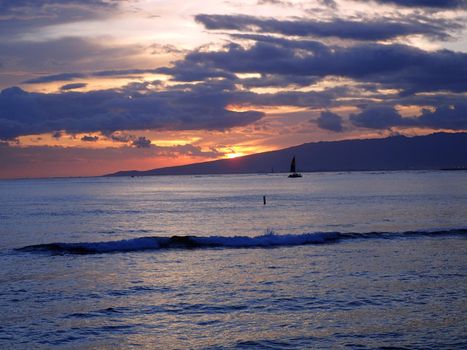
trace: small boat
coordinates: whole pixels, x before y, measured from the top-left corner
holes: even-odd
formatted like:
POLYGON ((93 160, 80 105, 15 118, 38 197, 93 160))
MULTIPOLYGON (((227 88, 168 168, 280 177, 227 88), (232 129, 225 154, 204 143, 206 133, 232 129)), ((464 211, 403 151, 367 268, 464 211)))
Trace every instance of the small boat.
POLYGON ((295 156, 294 156, 291 162, 290 171, 289 178, 297 178, 302 177, 302 174, 296 172, 296 163, 295 156))

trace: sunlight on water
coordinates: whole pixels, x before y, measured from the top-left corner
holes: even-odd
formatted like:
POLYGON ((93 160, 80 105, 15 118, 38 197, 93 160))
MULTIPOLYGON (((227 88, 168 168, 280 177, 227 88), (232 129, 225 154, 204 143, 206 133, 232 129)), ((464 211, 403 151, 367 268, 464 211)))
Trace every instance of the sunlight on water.
POLYGON ((71 179, 0 181, 0 228, 0 348, 140 349, 209 348, 213 349, 290 348, 374 348, 388 346, 446 349, 465 347, 466 252, 467 176, 463 173, 424 172, 354 173, 305 174, 304 178, 289 180, 280 174, 228 176, 71 179), (109 247, 138 247, 147 243, 170 242, 162 249, 130 249, 125 252, 109 252, 109 247), (83 254, 82 247, 101 247, 95 254, 83 254), (65 250, 73 241, 82 251, 65 250), (175 235, 192 237, 172 240, 175 235), (13 249, 34 246, 22 252, 13 249), (267 195, 267 205, 263 204, 262 195, 267 195), (49 243, 65 243, 57 248, 49 243), (264 236, 268 229, 275 232, 264 236))

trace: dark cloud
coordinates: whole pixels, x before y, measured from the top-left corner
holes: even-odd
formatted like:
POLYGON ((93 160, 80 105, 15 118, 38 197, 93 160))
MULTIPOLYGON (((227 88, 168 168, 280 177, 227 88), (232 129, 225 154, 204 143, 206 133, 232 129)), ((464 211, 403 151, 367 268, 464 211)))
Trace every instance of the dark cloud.
POLYGON ((280 75, 262 74, 261 77, 239 79, 238 83, 242 84, 245 88, 264 87, 276 87, 299 86, 307 86, 311 85, 319 80, 313 77, 288 75, 280 75))
POLYGON ((333 9, 337 9, 338 6, 335 0, 318 0, 319 4, 320 2, 321 4, 333 9))
POLYGON ((111 133, 110 135, 106 135, 113 141, 116 142, 127 143, 131 141, 136 139, 137 137, 134 135, 129 134, 125 133, 111 133))
POLYGON ((97 136, 86 135, 81 138, 81 141, 90 142, 95 142, 99 140, 99 137, 97 136))
POLYGON ((60 139, 63 135, 64 134, 60 131, 55 131, 52 133, 52 137, 57 138, 55 139, 60 139))
MULTIPOLYGON (((44 83, 56 81, 70 81, 88 77, 83 71, 87 71, 91 66, 103 76, 113 74, 107 69, 114 66, 125 65, 135 57, 141 54, 141 49, 136 45, 108 46, 99 40, 86 38, 68 37, 47 41, 0 41, 0 56, 4 62, 3 71, 20 71, 35 78, 27 79, 27 83, 44 83), (48 72, 52 73, 45 76, 37 77, 38 72, 48 72)), ((119 72, 127 75, 136 73, 128 70, 119 72)), ((148 70, 140 70, 145 72, 148 70)))
POLYGON ((85 78, 86 76, 85 74, 81 73, 59 73, 61 74, 56 74, 43 76, 36 78, 30 79, 23 82, 23 83, 30 84, 39 84, 51 82, 64 81, 69 81, 73 80, 77 78, 85 78))
POLYGON ((251 16, 239 15, 214 15, 200 14, 195 16, 195 20, 211 30, 235 30, 245 32, 273 33, 291 36, 339 37, 337 38, 369 41, 374 40, 385 40, 400 36, 419 34, 440 39, 444 39, 449 36, 448 31, 453 30, 458 30, 461 26, 455 22, 437 21, 432 19, 428 21, 421 21, 416 19, 398 18, 380 18, 372 20, 364 19, 360 21, 347 20, 336 18, 330 21, 317 21, 313 19, 279 20, 271 18, 260 18, 251 16))
POLYGON ((172 68, 164 67, 157 69, 157 73, 171 75, 174 80, 187 82, 202 81, 206 79, 215 77, 220 78, 235 79, 235 75, 232 73, 222 69, 208 67, 201 62, 197 63, 178 61, 177 66, 172 68))
POLYGON ((382 4, 387 4, 396 5, 404 7, 410 7, 415 8, 426 7, 431 8, 448 9, 463 8, 467 7, 467 0, 372 0, 382 4))
POLYGON ((420 125, 426 126, 437 129, 465 130, 467 130, 467 100, 463 100, 465 102, 454 105, 444 105, 438 106, 434 112, 428 110, 424 110, 421 116, 417 120, 420 125))
POLYGON ((316 120, 318 126, 322 129, 328 130, 336 132, 343 132, 342 119, 339 115, 328 111, 324 111, 320 113, 320 117, 316 120))
POLYGON ((350 121, 356 126, 374 129, 389 129, 392 127, 415 127, 441 129, 460 130, 467 130, 467 101, 454 105, 443 105, 439 106, 433 111, 427 109, 423 111, 422 115, 418 117, 404 118, 397 112, 393 106, 377 105, 368 107, 360 113, 356 114, 350 116, 350 121))
POLYGON ((350 120, 355 126, 376 129, 387 129, 394 126, 399 126, 408 125, 412 122, 408 119, 403 119, 393 106, 386 106, 384 105, 380 106, 376 105, 367 108, 360 113, 356 114, 350 116, 350 120))
POLYGON ((258 0, 258 4, 261 5, 265 4, 282 5, 288 5, 292 4, 288 1, 280 0, 258 0))
POLYGON ((6 15, 10 12, 13 13, 28 12, 55 6, 90 6, 109 7, 116 6, 122 0, 0 0, 0 11, 6 15))
POLYGON ((253 106, 257 105, 264 106, 291 106, 302 107, 319 108, 323 106, 331 106, 337 97, 347 95, 347 88, 335 88, 318 92, 312 91, 308 92, 292 91, 285 91, 273 93, 257 93, 241 91, 233 92, 230 95, 233 104, 237 103, 242 105, 253 106))
POLYGON ((233 112, 225 108, 231 101, 231 96, 222 90, 221 85, 215 84, 211 86, 193 86, 190 92, 185 89, 160 92, 147 91, 143 94, 132 90, 116 90, 94 91, 82 93, 74 92, 54 94, 29 93, 17 88, 4 89, 0 95, 0 139, 10 139, 22 135, 27 135, 64 130, 70 133, 87 132, 100 132, 107 134, 120 130, 162 129, 167 130, 223 130, 255 122, 264 115, 257 111, 233 112))
POLYGON ((316 41, 279 39, 266 36, 249 36, 248 39, 255 40, 254 45, 246 47, 231 42, 221 50, 213 52, 194 51, 187 55, 183 61, 178 61, 167 73, 177 74, 181 70, 191 67, 195 72, 200 67, 204 70, 237 73, 259 73, 263 75, 284 75, 306 77, 323 78, 329 76, 340 76, 364 82, 377 83, 384 87, 403 90, 407 95, 417 92, 446 91, 461 92, 466 91, 465 76, 467 76, 467 54, 445 50, 431 52, 404 45, 361 44, 349 47, 327 46, 316 41))
POLYGON ((150 45, 148 48, 151 49, 151 54, 182 54, 187 52, 186 50, 178 48, 176 46, 169 44, 163 44, 155 43, 150 45))
MULTIPOLYGON (((129 57, 140 54, 142 47, 108 47, 96 40, 69 38, 38 42, 16 42, 8 41, 0 43, 0 57, 5 69, 18 71, 25 67, 36 74, 26 83, 35 84, 98 77, 135 77, 149 73, 170 75, 177 85, 161 83, 155 92, 154 87, 158 82, 139 82, 117 89, 101 91, 79 92, 73 90, 87 85, 77 82, 61 86, 62 93, 51 94, 29 93, 17 88, 4 89, 0 95, 0 139, 9 140, 21 136, 62 130, 69 133, 101 133, 114 141, 126 143, 133 148, 157 147, 146 138, 115 131, 148 129, 161 130, 223 130, 256 122, 264 115, 254 110, 255 106, 275 106, 282 105, 324 109, 339 105, 353 105, 362 108, 362 112, 351 117, 351 122, 354 126, 378 129, 405 126, 462 129, 465 124, 463 98, 448 104, 454 93, 459 95, 466 92, 467 54, 448 50, 426 51, 406 45, 369 43, 364 41, 378 40, 413 34, 442 38, 460 27, 454 22, 437 19, 428 20, 415 12, 412 17, 405 19, 394 13, 385 18, 356 21, 335 18, 326 22, 302 18, 287 21, 247 16, 198 15, 195 19, 209 29, 234 30, 241 33, 230 33, 231 42, 220 49, 211 51, 201 48, 188 53, 169 67, 120 69, 113 67, 128 67, 129 57), (438 106, 435 112, 426 111, 418 118, 402 118, 392 106, 409 102, 421 105, 438 106), (353 82, 346 86, 320 91, 293 91, 291 87, 306 87, 328 78, 353 82), (338 46, 304 38, 309 36, 354 39, 338 46), (254 93, 249 88, 288 87, 289 91, 254 93), (237 104, 253 110, 245 112, 231 111, 228 106, 237 104), (239 73, 257 73, 256 77, 240 78, 239 73), (381 89, 393 89, 401 92, 385 95, 381 89), (385 101, 376 105, 370 98, 385 101), (38 71, 51 73, 38 77, 38 71), (256 32, 272 33, 265 36, 256 32), (91 62, 94 70, 89 72, 91 62)), ((315 122, 321 128, 338 132, 343 131, 342 118, 330 112, 323 112, 315 122)), ((170 53, 182 54, 175 47, 154 45, 154 49, 170 53)), ((97 1, 88 1, 100 8, 106 7, 97 1)), ((117 7, 117 2, 110 2, 108 9, 117 7)), ((59 1, 49 1, 54 7, 59 1)))
POLYGON ((19 35, 33 33, 42 27, 82 21, 96 20, 114 15, 119 9, 118 4, 127 0, 0 0, 0 39, 3 41, 9 41, 13 38, 19 35))
POLYGON ((76 72, 55 74, 49 75, 45 75, 37 78, 29 79, 22 83, 29 84, 39 84, 44 83, 66 81, 70 81, 76 79, 98 77, 128 77, 150 73, 155 74, 159 73, 164 74, 163 72, 167 70, 166 68, 159 68, 155 69, 131 69, 109 70, 97 71, 93 72, 81 73, 76 72))
POLYGON ((132 142, 132 146, 134 146, 138 148, 147 148, 151 147, 151 140, 143 136, 141 136, 137 138, 132 142))
MULTIPOLYGON (((256 2, 260 5, 269 5, 267 4, 273 5, 277 5, 286 7, 290 7, 297 6, 297 3, 292 0, 291 1, 283 0, 259 0, 256 2)), ((337 3, 333 0, 315 0, 315 2, 322 5, 330 8, 335 9, 337 8, 337 3)))
POLYGON ((67 84, 60 87, 60 90, 65 91, 77 89, 86 87, 88 85, 85 83, 70 83, 72 84, 67 84))

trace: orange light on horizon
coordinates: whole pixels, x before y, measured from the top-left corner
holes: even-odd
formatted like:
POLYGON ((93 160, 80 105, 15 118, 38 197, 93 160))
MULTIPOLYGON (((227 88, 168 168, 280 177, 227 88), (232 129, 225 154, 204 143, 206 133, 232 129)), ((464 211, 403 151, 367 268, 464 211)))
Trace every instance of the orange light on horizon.
POLYGON ((230 153, 225 156, 229 159, 231 159, 243 156, 245 154, 238 152, 233 152, 235 153, 230 153))

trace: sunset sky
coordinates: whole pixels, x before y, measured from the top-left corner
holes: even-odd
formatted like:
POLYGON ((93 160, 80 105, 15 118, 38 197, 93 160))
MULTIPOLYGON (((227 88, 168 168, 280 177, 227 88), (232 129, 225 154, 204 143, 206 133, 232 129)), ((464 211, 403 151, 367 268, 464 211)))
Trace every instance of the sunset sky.
POLYGON ((0 0, 0 178, 97 175, 131 169, 142 170, 251 154, 315 141, 381 137, 395 134, 418 135, 441 131, 467 131, 467 2, 463 0, 303 0, 208 0, 198 1, 164 0, 0 0))

